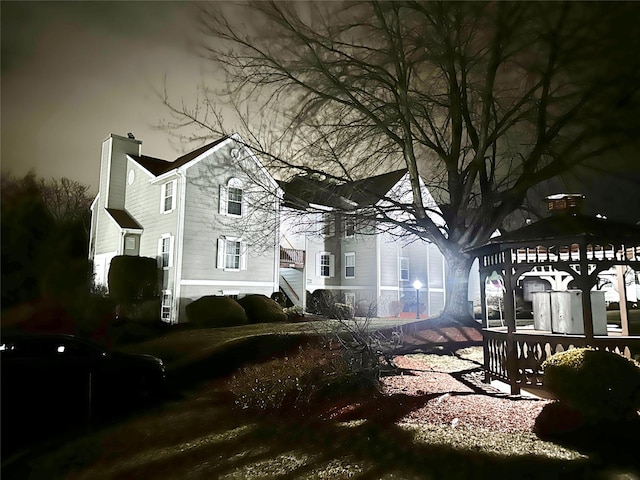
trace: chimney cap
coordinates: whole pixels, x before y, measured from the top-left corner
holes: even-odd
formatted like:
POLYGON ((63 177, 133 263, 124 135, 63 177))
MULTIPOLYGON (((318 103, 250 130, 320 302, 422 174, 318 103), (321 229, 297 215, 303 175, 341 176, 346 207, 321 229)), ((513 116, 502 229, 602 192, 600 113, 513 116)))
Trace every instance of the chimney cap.
POLYGON ((582 194, 578 193, 557 193, 559 194, 555 194, 544 197, 545 200, 558 200, 570 198, 580 198, 584 199, 586 197, 582 194))
POLYGON ((131 139, 135 139, 135 137, 133 133, 132 132, 128 132, 127 135, 128 138, 131 139))

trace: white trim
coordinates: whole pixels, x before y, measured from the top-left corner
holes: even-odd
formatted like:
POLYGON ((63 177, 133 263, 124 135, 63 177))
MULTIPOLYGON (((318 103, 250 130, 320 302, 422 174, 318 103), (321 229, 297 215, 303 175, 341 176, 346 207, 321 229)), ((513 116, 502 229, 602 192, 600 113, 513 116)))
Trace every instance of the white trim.
POLYGON ((104 204, 105 208, 109 208, 109 192, 111 181, 111 176, 110 178, 111 173, 112 153, 112 144, 113 140, 111 134, 103 143, 103 147, 106 143, 108 152, 107 157, 106 187, 105 185, 105 200, 104 204))
POLYGON ((380 286, 380 290, 391 291, 400 291, 401 289, 400 287, 396 286, 380 286))
POLYGON ((131 233, 142 234, 144 230, 144 228, 124 228, 120 226, 120 225, 107 209, 105 206, 104 211, 109 219, 110 218, 118 228, 121 234, 122 232, 131 233))
POLYGON ((190 279, 184 279, 180 281, 180 285, 187 286, 239 286, 262 287, 273 287, 273 282, 245 281, 210 280, 190 279))
MULTIPOLYGON (((184 227, 186 196, 186 176, 182 170, 178 170, 177 172, 180 183, 180 192, 177 217, 177 232, 175 245, 176 259, 176 265, 174 269, 174 279, 175 299, 180 299, 181 291, 181 284, 179 281, 182 275, 182 263, 183 258, 182 251, 184 239, 184 227)), ((175 322, 179 321, 179 315, 176 314, 175 318, 172 317, 172 321, 175 322)))
POLYGON ((156 179, 157 177, 152 173, 148 170, 129 154, 126 154, 127 159, 131 161, 143 172, 149 177, 152 179, 156 179))
POLYGON ((327 285, 315 283, 311 283, 306 285, 307 290, 325 289, 342 291, 343 290, 349 291, 350 290, 364 290, 375 291, 375 285, 364 286, 338 285, 340 286, 331 285, 327 285))
POLYGON ((318 204, 312 203, 308 203, 309 207, 316 210, 319 210, 328 212, 333 211, 333 208, 331 207, 326 206, 318 204))

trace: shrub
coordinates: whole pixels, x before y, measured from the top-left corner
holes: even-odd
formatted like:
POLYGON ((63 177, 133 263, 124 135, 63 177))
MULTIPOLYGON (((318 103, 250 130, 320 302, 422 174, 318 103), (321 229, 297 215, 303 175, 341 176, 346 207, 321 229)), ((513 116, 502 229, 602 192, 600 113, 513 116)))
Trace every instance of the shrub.
POLYGON ((276 292, 273 292, 270 297, 270 298, 278 303, 283 309, 286 308, 291 307, 294 305, 293 304, 286 294, 280 291, 276 292))
POLYGON ((190 323, 199 328, 211 328, 244 325, 248 323, 247 314, 240 304, 231 298, 224 296, 205 296, 187 305, 186 310, 187 317, 190 323))
POLYGON ((132 322, 141 323, 152 323, 160 321, 161 300, 159 298, 153 299, 135 302, 123 302, 118 304, 116 308, 116 314, 119 319, 127 320, 132 322))
POLYGON ((400 301, 393 301, 390 303, 389 310, 389 314, 393 317, 398 317, 403 310, 404 308, 404 302, 400 301))
POLYGON ((350 320, 354 318, 354 310, 353 306, 349 304, 339 303, 335 303, 333 306, 332 313, 331 317, 340 320, 350 320))
POLYGON ((282 307, 278 303, 264 295, 257 294, 245 295, 242 299, 238 300, 238 302, 245 311, 248 318, 249 323, 262 323, 287 322, 287 316, 283 311, 282 307))
POLYGON ((377 391, 378 382, 368 380, 358 373, 353 373, 343 359, 339 352, 319 347, 307 347, 301 349, 294 355, 243 368, 230 379, 229 387, 235 398, 236 405, 241 408, 263 411, 284 411, 295 410, 305 414, 314 406, 327 399, 352 395, 356 393, 365 393, 370 396, 373 390, 377 391))
POLYGON ((330 290, 322 289, 318 289, 308 295, 307 308, 309 312, 327 317, 331 316, 333 306, 335 302, 334 295, 330 290))
POLYGON ((355 309, 355 315, 359 317, 364 317, 369 318, 377 316, 377 304, 368 300, 363 299, 358 301, 357 301, 355 309))
POLYGON ((130 302, 155 298, 159 296, 158 287, 158 273, 157 260, 149 257, 127 256, 117 256, 112 259, 109 270, 108 277, 109 293, 112 298, 119 302, 130 302))
POLYGON ((589 421, 597 421, 603 419, 619 419, 635 416, 640 406, 640 366, 634 361, 610 352, 588 348, 577 348, 553 355, 543 363, 545 387, 556 396, 558 400, 577 410, 589 421))
POLYGON ((304 320, 304 311, 302 307, 298 306, 293 306, 282 309, 287 316, 288 322, 296 322, 304 320))

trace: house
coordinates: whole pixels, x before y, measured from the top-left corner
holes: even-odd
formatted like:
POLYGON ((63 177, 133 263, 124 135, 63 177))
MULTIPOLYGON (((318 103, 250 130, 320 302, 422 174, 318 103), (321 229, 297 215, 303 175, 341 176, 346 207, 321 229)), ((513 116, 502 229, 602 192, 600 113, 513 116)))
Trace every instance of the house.
POLYGON ((95 283, 106 285, 109 265, 115 255, 136 255, 157 258, 161 274, 162 302, 161 318, 168 322, 184 321, 186 304, 205 295, 241 296, 248 293, 270 294, 279 288, 279 240, 278 236, 280 191, 275 181, 237 136, 227 136, 171 161, 141 155, 142 142, 130 134, 126 137, 112 134, 102 143, 99 192, 91 207, 90 257, 94 263, 95 283))
MULTIPOLYGON (((420 301, 426 308, 423 315, 435 316, 443 309, 445 300, 445 260, 436 246, 393 228, 385 228, 370 211, 384 206, 384 198, 409 203, 410 188, 407 170, 400 170, 357 181, 327 186, 326 182, 299 176, 288 182, 276 182, 238 136, 227 136, 171 161, 142 155, 140 139, 111 134, 102 144, 99 192, 91 207, 90 257, 93 261, 95 283, 106 285, 111 259, 117 255, 136 255, 156 258, 161 272, 162 319, 172 323, 186 320, 185 306, 204 295, 242 296, 251 293, 271 294, 281 289, 296 305, 306 306, 306 291, 330 289, 344 302, 352 304, 360 313, 381 316, 393 315, 400 306, 414 304, 416 296, 413 281, 421 280, 420 301)), ((436 204, 424 188, 425 199, 436 204)))
MULTIPOLYGON (((353 305, 357 315, 394 316, 400 307, 409 310, 416 300, 415 280, 420 280, 423 286, 420 292, 420 303, 426 307, 423 315, 434 316, 443 311, 445 300, 445 259, 435 245, 376 219, 376 208, 379 212, 390 199, 410 205, 411 191, 407 170, 398 170, 361 180, 333 185, 325 179, 300 176, 280 184, 285 194, 281 218, 281 276, 280 287, 295 304, 305 306, 306 293, 321 289, 331 290, 340 301, 353 305)), ((423 188, 424 199, 435 207, 435 203, 427 190, 423 188)))

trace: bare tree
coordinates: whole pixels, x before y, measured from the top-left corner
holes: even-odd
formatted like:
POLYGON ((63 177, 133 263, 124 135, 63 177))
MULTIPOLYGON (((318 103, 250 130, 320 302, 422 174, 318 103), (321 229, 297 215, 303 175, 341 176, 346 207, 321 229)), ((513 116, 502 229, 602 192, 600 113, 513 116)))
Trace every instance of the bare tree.
POLYGON ((638 131, 639 42, 632 19, 638 18, 640 5, 634 3, 532 2, 372 2, 351 3, 291 3, 263 2, 205 5, 198 11, 202 52, 225 77, 224 87, 215 90, 203 84, 195 105, 176 104, 165 94, 163 100, 174 116, 166 126, 182 133, 187 140, 200 142, 231 130, 239 131, 253 151, 258 152, 269 170, 284 179, 300 174, 322 174, 328 188, 396 168, 407 168, 412 185, 408 201, 391 198, 365 213, 385 223, 434 242, 447 259, 447 314, 460 318, 467 315, 468 274, 473 260, 465 250, 484 243, 522 205, 528 191, 542 182, 627 143, 638 131), (423 178, 436 204, 427 202, 419 178, 423 178))

